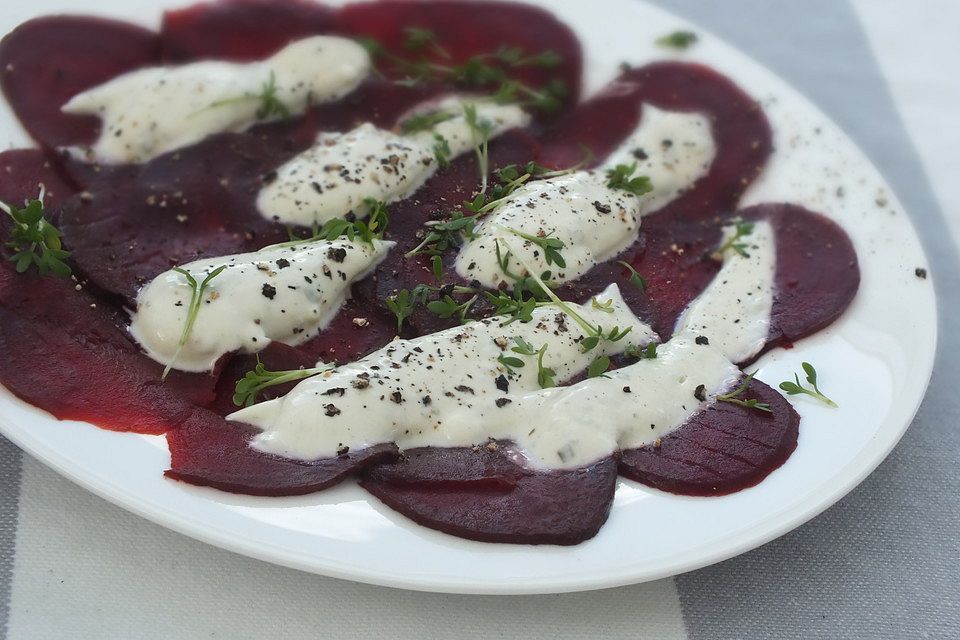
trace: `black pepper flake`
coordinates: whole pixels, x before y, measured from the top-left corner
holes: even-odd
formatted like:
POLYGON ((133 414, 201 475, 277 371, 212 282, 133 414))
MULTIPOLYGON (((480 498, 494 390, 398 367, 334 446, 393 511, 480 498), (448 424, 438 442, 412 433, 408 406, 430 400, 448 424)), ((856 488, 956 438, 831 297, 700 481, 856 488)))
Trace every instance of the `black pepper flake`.
POLYGON ((323 395, 338 395, 342 397, 345 393, 346 389, 341 387, 332 388, 327 390, 328 391, 323 392, 323 395))
POLYGON ((326 416, 331 417, 335 416, 341 413, 341 412, 335 405, 331 403, 324 406, 326 416))
POLYGON ((421 401, 424 406, 429 406, 432 402, 432 398, 428 395, 423 397, 421 401))
POLYGON ((702 336, 697 336, 695 339, 695 343, 698 345, 708 345, 709 343, 709 339, 705 336, 700 335, 702 336))
POLYGON ((915 276, 921 279, 926 279, 927 275, 927 270, 919 267, 915 269, 915 276))
POLYGON ((696 387, 694 393, 694 397, 698 400, 702 402, 706 400, 706 394, 705 385, 701 384, 696 387))
POLYGON ((402 395, 400 391, 395 391, 390 394, 390 398, 392 402, 399 404, 403 401, 402 395))
POLYGON ((321 186, 318 182, 312 180, 311 185, 312 187, 317 194, 322 194, 323 190, 321 186))
POLYGON ((327 258, 333 260, 334 262, 341 263, 345 260, 347 253, 345 248, 340 248, 330 247, 327 252, 327 258))
POLYGON ((495 399, 495 403, 498 408, 501 408, 512 402, 512 400, 508 398, 503 397, 495 399))
POLYGON ((341 445, 341 446, 337 448, 336 452, 337 456, 343 456, 349 453, 350 449, 350 447, 341 445))
POLYGON ((607 214, 612 211, 610 204, 603 204, 595 200, 592 204, 599 213, 607 214))
POLYGON ((460 392, 465 393, 475 394, 474 390, 470 387, 466 385, 459 385, 455 387, 455 391, 456 390, 460 392))
POLYGON ((632 152, 633 157, 639 160, 647 160, 648 156, 644 149, 640 148, 635 148, 632 152))
POLYGON ((624 386, 622 389, 624 393, 629 393, 631 392, 631 388, 628 386, 624 386))
POLYGON ((509 385, 507 378, 501 374, 496 378, 495 382, 497 389, 505 393, 509 392, 508 391, 509 385))
POLYGON ((275 287, 267 283, 265 283, 262 288, 262 295, 267 298, 272 300, 275 296, 277 291, 275 287))
POLYGON ((276 259, 276 264, 280 270, 281 269, 286 268, 290 266, 290 262, 286 259, 285 258, 281 258, 277 260, 276 259))

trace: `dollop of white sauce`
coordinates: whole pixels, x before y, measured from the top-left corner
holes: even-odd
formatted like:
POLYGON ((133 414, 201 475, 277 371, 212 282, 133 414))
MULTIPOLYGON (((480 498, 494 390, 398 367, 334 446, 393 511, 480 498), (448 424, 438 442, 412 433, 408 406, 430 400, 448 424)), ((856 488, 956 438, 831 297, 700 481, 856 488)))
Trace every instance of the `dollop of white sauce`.
MULTIPOLYGON (((776 267, 776 251, 774 230, 768 221, 756 221, 751 233, 741 238, 737 243, 743 243, 746 256, 741 255, 732 248, 724 250, 722 267, 710 284, 691 304, 678 319, 674 332, 703 336, 732 362, 746 362, 759 353, 767 341, 774 295, 774 282, 776 267)), ((724 228, 724 236, 720 246, 735 233, 735 226, 729 226, 724 228)))
POLYGON ((265 218, 289 224, 308 226, 352 213, 360 217, 370 213, 364 202, 367 198, 388 203, 408 198, 440 168, 435 156, 435 147, 442 139, 448 147, 450 160, 475 148, 480 141, 465 117, 464 105, 475 104, 478 121, 484 120, 492 124, 491 139, 510 129, 525 126, 530 118, 519 106, 472 100, 462 96, 452 96, 443 100, 418 106, 410 115, 426 111, 437 111, 449 114, 450 118, 424 131, 408 134, 378 128, 367 122, 346 133, 321 132, 313 146, 281 165, 257 196, 257 207, 265 218))
POLYGON ((275 97, 292 114, 302 113, 312 104, 336 100, 352 91, 369 73, 371 59, 363 47, 349 39, 331 36, 316 36, 292 42, 268 59, 250 63, 204 61, 173 67, 150 67, 129 72, 76 95, 61 108, 65 113, 95 115, 102 119, 101 135, 92 148, 80 151, 90 159, 106 163, 141 163, 164 153, 193 144, 215 133, 245 130, 258 121, 262 103, 259 97, 271 82, 275 88, 275 97))
POLYGON ((180 370, 197 372, 211 370, 221 356, 236 351, 252 353, 265 349, 272 340, 295 346, 311 338, 328 325, 348 295, 351 284, 362 278, 380 263, 394 243, 376 240, 371 244, 340 239, 332 241, 325 240, 267 247, 259 251, 196 261, 181 266, 199 282, 218 267, 226 266, 206 287, 193 327, 185 344, 177 354, 178 343, 187 319, 192 290, 183 274, 171 270, 159 275, 140 290, 130 326, 131 334, 153 360, 180 370))
MULTIPOLYGON (((251 406, 228 416, 231 420, 252 424, 263 430, 250 443, 256 449, 294 459, 308 460, 336 455, 345 446, 353 449, 384 442, 395 442, 403 448, 419 446, 467 446, 489 437, 517 437, 544 423, 537 418, 498 421, 526 393, 540 393, 537 357, 512 352, 520 337, 538 350, 546 343, 542 366, 553 369, 558 383, 584 370, 594 358, 623 351, 629 344, 645 344, 657 338, 650 328, 636 318, 625 304, 615 284, 595 298, 607 308, 570 304, 590 325, 632 330, 624 339, 616 342, 602 341, 598 347, 585 353, 579 344, 587 334, 573 318, 554 306, 537 308, 531 322, 507 322, 502 318, 491 318, 410 340, 397 340, 362 359, 301 382, 284 397, 251 406), (499 358, 520 358, 524 366, 507 366, 499 358)), ((536 457, 544 445, 537 444, 530 455, 536 457)))
POLYGON ((478 226, 475 237, 464 244, 457 257, 455 267, 458 274, 492 288, 511 280, 501 264, 503 259, 512 275, 524 277, 529 269, 539 274, 549 269, 553 280, 560 283, 578 278, 597 264, 612 258, 636 241, 643 216, 660 208, 675 198, 707 172, 716 154, 716 146, 708 119, 698 113, 668 112, 644 104, 640 124, 621 146, 596 170, 529 182, 518 189, 478 226), (606 171, 620 164, 637 165, 635 174, 650 177, 652 191, 641 196, 607 186, 606 171), (517 236, 516 231, 533 236, 551 236, 564 241, 563 257, 566 263, 564 267, 548 264, 544 251, 535 243, 517 236), (509 261, 504 257, 508 249, 513 253, 509 261))

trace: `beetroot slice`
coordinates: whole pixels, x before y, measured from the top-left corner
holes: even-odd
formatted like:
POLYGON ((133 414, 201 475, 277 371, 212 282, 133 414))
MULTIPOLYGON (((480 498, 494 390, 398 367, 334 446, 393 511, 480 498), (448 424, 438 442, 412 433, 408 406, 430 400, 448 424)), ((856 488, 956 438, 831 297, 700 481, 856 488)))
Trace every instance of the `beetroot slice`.
POLYGON ((647 485, 676 494, 700 496, 714 496, 732 493, 755 485, 784 463, 797 446, 799 416, 792 406, 782 395, 758 380, 752 380, 747 390, 739 398, 746 400, 753 398, 770 405, 770 413, 726 402, 717 402, 692 417, 690 421, 662 438, 660 446, 650 445, 622 452, 619 468, 620 474, 647 485))
POLYGON ((325 34, 333 29, 337 12, 316 2, 293 0, 282 2, 274 0, 234 0, 198 4, 184 8, 165 12, 160 31, 160 38, 164 60, 179 63, 202 59, 220 59, 246 61, 266 58, 290 42, 312 35, 325 34))
POLYGON ((423 526, 461 537, 486 542, 573 545, 593 537, 608 517, 616 486, 617 468, 614 458, 603 459, 583 468, 542 472, 526 469, 509 459, 503 446, 492 452, 482 446, 477 452, 467 448, 425 448, 406 452, 409 461, 373 468, 361 481, 361 485, 388 506, 423 526))
POLYGON ((155 33, 127 23, 90 17, 54 16, 27 21, 4 37, 0 45, 0 84, 9 103, 28 132, 44 147, 51 149, 64 145, 93 143, 101 129, 97 117, 68 115, 61 112, 61 107, 74 95, 128 71, 157 63, 159 59, 159 43, 155 33))
POLYGON ((582 55, 579 41, 570 28, 542 9, 518 3, 500 2, 493 9, 488 2, 465 0, 433 0, 421 1, 400 0, 392 2, 367 2, 348 4, 339 11, 339 29, 344 35, 370 37, 382 44, 387 51, 408 59, 412 53, 403 46, 410 27, 427 28, 435 33, 438 43, 450 54, 450 58, 436 58, 442 64, 458 64, 477 54, 494 53, 503 46, 520 48, 527 56, 549 51, 559 54, 562 60, 557 67, 541 68, 533 65, 511 69, 508 75, 534 87, 540 87, 552 79, 560 79, 566 86, 565 105, 576 104, 579 97, 582 68, 582 55))
POLYGON ((770 221, 774 227, 777 258, 775 281, 776 291, 771 316, 770 334, 764 352, 776 346, 788 346, 794 341, 812 334, 834 322, 849 305, 858 290, 860 277, 857 255, 850 239, 841 227, 825 216, 792 204, 764 204, 744 209, 738 213, 746 219, 764 219, 770 221))
POLYGON ((162 366, 143 355, 120 326, 122 314, 83 290, 77 291, 72 280, 15 273, 6 261, 0 273, 0 349, 5 355, 0 361, 0 382, 20 398, 51 413, 60 419, 84 420, 110 430, 158 434, 176 426, 192 412, 194 405, 212 403, 215 378, 208 375, 173 372, 161 383, 162 366))
MULTIPOLYGON (((0 201, 17 206, 22 206, 25 200, 38 198, 41 184, 45 191, 44 205, 48 212, 55 212, 61 203, 73 195, 74 190, 60 175, 51 164, 43 152, 37 149, 15 149, 0 153, 0 174, 3 178, 0 182, 0 201)), ((9 217, 2 214, 0 226, 5 238, 9 228, 9 217)))
POLYGON ((196 485, 213 487, 221 490, 252 495, 273 496, 301 495, 318 491, 338 483, 366 466, 388 461, 396 455, 396 447, 391 444, 378 445, 335 457, 306 462, 287 459, 260 452, 248 446, 249 440, 256 434, 256 429, 247 425, 230 422, 210 411, 196 410, 180 428, 167 434, 168 445, 171 453, 171 468, 164 473, 167 477, 196 485))

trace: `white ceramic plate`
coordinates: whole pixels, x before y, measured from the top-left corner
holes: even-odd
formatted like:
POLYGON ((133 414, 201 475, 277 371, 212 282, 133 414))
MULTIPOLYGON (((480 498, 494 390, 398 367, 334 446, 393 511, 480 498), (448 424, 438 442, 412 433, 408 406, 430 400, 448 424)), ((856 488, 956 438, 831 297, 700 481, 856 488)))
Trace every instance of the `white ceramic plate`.
MULTIPOLYGON (((913 274, 928 263, 906 213, 871 163, 827 117, 770 72, 696 26, 634 0, 606 0, 603 11, 578 0, 550 1, 551 8, 580 34, 585 50, 587 95, 614 76, 619 62, 643 63, 665 55, 652 44, 656 37, 678 28, 692 28, 702 40, 681 58, 704 61, 726 74, 762 102, 774 129, 776 152, 765 173, 746 195, 744 205, 768 201, 799 203, 836 219, 852 237, 863 270, 860 290, 848 312, 831 327, 788 350, 776 350, 760 360, 758 377, 772 385, 790 377, 804 359, 816 364, 823 388, 842 405, 834 411, 802 397, 794 402, 802 417, 798 449, 786 464, 757 487, 721 498, 689 498, 670 495, 621 479, 608 523, 594 539, 573 548, 498 545, 470 542, 422 528, 387 509, 350 482, 319 494, 293 498, 258 498, 233 495, 164 480, 169 458, 163 438, 106 432, 84 423, 59 422, 0 390, 0 428, 7 437, 61 474, 126 509, 197 539, 270 562, 351 580, 422 590, 473 593, 533 593, 584 590, 645 581, 694 569, 742 553, 789 531, 826 509, 863 480, 896 444, 914 416, 929 381, 936 345, 936 311, 932 283, 913 274)), ((66 0, 8 0, 0 11, 0 33, 35 15, 89 9, 66 0)), ((164 0, 101 0, 96 12, 156 26, 164 0)), ((27 140, 8 111, 0 112, 0 141, 24 146, 27 140)))

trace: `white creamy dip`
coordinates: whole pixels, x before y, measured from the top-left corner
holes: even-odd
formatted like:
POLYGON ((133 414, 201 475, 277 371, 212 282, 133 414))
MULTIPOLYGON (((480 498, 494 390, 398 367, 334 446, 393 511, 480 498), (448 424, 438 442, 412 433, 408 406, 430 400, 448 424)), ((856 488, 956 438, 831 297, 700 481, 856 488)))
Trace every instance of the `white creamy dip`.
POLYGON ((291 43, 269 58, 251 63, 204 61, 173 67, 150 67, 129 72, 74 96, 61 108, 65 113, 95 115, 102 119, 101 135, 92 147, 84 151, 88 158, 106 163, 140 163, 172 150, 191 145, 215 133, 245 130, 263 117, 261 97, 268 86, 273 86, 275 99, 292 114, 302 113, 312 104, 336 100, 353 90, 369 74, 370 58, 363 47, 349 39, 331 36, 315 36, 291 43))
POLYGON ((611 259, 633 243, 638 236, 641 218, 671 201, 706 173, 716 153, 711 127, 706 117, 695 113, 668 112, 644 104, 640 124, 621 146, 595 171, 577 172, 556 178, 532 181, 522 186, 479 225, 475 238, 464 243, 455 261, 458 275, 491 288, 511 279, 500 264, 509 246, 513 252, 506 268, 514 275, 525 276, 527 267, 539 274, 550 269, 553 280, 560 283, 578 278, 597 264, 611 259), (645 175, 651 180, 652 192, 639 196, 620 189, 607 188, 606 171, 620 164, 637 165, 635 175, 645 175), (565 247, 562 252, 566 265, 548 264, 545 253, 537 244, 518 236, 516 232, 534 236, 550 236, 563 241, 565 247))
POLYGON ((181 266, 198 281, 222 265, 227 267, 210 282, 205 291, 189 338, 177 354, 178 343, 187 319, 192 290, 183 274, 170 270, 158 276, 140 290, 130 328, 131 334, 152 359, 177 369, 197 372, 210 370, 222 355, 236 351, 254 353, 276 341, 293 346, 312 338, 330 322, 348 295, 351 284, 362 278, 380 263, 394 243, 376 240, 373 245, 339 239, 270 246, 256 252, 200 260, 181 266))
POLYGON ((540 421, 507 422, 490 432, 493 420, 523 394, 539 391, 537 356, 522 355, 512 351, 519 337, 538 350, 546 343, 542 364, 554 371, 558 383, 584 370, 596 356, 621 352, 631 344, 647 344, 657 336, 631 313, 614 284, 597 297, 598 302, 612 301, 606 310, 589 305, 569 305, 591 325, 632 330, 618 342, 602 341, 598 347, 584 353, 579 344, 587 334, 575 320, 554 306, 537 308, 532 321, 505 323, 504 318, 491 318, 410 340, 397 340, 362 359, 299 383, 287 396, 257 404, 232 414, 229 419, 254 425, 264 430, 251 443, 257 449, 291 458, 307 460, 334 455, 344 447, 358 448, 382 442, 397 442, 401 447, 469 445, 491 437, 508 437, 519 428, 525 432, 540 421), (500 358, 517 358, 525 363, 522 367, 506 365, 500 358))
MULTIPOLYGON (((558 383, 585 369, 595 356, 620 350, 627 344, 643 345, 657 339, 651 330, 631 315, 613 284, 596 301, 613 300, 609 315, 593 305, 574 306, 590 323, 633 327, 629 337, 584 354, 578 345, 585 334, 577 324, 554 307, 539 308, 532 323, 503 325, 493 318, 408 341, 397 341, 366 358, 300 383, 287 396, 237 411, 230 419, 255 425, 263 430, 251 443, 256 449, 296 459, 311 460, 383 442, 395 442, 400 448, 467 446, 482 443, 488 438, 513 441, 532 467, 573 469, 617 451, 650 444, 679 427, 736 385, 742 374, 734 363, 753 357, 766 343, 772 305, 776 252, 772 225, 756 221, 751 232, 738 240, 747 257, 727 248, 719 274, 681 317, 672 340, 658 346, 656 356, 565 387, 539 389, 535 356, 522 356, 526 364, 512 372, 496 358, 516 356, 509 349, 518 335, 537 349, 546 342, 544 365, 556 369, 558 383)), ((722 243, 734 232, 727 227, 722 243)))
POLYGON ((418 108, 413 112, 430 110, 446 113, 451 117, 423 131, 407 134, 381 129, 367 122, 346 133, 321 132, 313 146, 279 167, 258 194, 257 205, 263 217, 289 224, 308 226, 352 213, 361 217, 369 213, 363 201, 368 198, 389 203, 407 198, 440 168, 435 149, 438 144, 447 144, 447 158, 452 159, 473 149, 481 142, 465 117, 465 105, 474 104, 478 121, 487 121, 493 127, 488 137, 493 138, 512 128, 526 126, 530 117, 518 106, 471 100, 466 97, 454 96, 418 108))
MULTIPOLYGON (((685 332, 705 337, 732 362, 746 362, 759 353, 767 341, 774 295, 774 282, 776 267, 776 250, 774 232, 769 222, 759 221, 754 224, 752 232, 739 239, 747 256, 741 255, 731 248, 725 250, 721 269, 705 290, 690 305, 678 319, 675 329, 676 333, 685 332)), ((734 226, 724 228, 723 243, 734 234, 734 226)))

